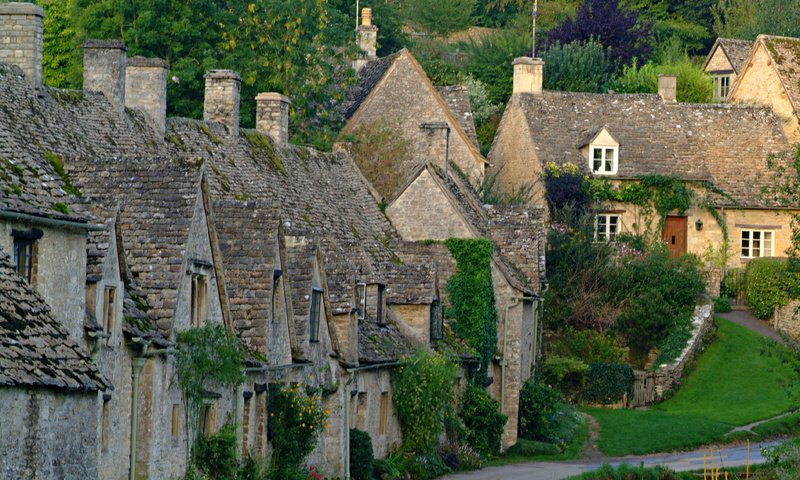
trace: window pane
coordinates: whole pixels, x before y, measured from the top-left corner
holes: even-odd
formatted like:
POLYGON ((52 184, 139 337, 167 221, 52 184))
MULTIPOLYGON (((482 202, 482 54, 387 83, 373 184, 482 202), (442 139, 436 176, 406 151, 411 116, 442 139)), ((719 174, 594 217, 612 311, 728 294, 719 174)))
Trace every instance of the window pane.
POLYGON ((618 228, 618 223, 619 217, 615 215, 611 215, 613 216, 609 216, 608 237, 609 241, 615 241, 618 228))
POLYGON ((762 256, 773 256, 773 232, 763 232, 763 237, 762 256))
POLYGON ((309 338, 312 343, 318 341, 319 325, 320 304, 321 300, 321 292, 313 289, 311 298, 310 315, 310 327, 309 338))
POLYGON ((598 148, 594 148, 596 149, 593 149, 593 158, 596 160, 602 160, 602 149, 598 148))

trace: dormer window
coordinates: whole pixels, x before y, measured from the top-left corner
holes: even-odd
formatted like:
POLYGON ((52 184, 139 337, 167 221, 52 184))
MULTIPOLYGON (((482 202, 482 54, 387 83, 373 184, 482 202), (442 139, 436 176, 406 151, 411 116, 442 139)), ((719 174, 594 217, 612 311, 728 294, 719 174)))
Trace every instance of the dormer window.
POLYGON ((592 166, 592 173, 600 175, 613 175, 617 173, 618 159, 618 146, 591 146, 590 151, 592 166))
POLYGON ((366 283, 358 283, 357 286, 358 317, 359 320, 364 320, 366 316, 367 294, 367 287, 366 283))
POLYGON ((713 96, 714 100, 719 101, 726 101, 730 93, 731 79, 731 74, 719 74, 712 76, 713 82, 713 96))
POLYGON ((35 281, 37 266, 37 249, 36 241, 43 236, 43 231, 36 229, 32 229, 27 231, 12 230, 13 244, 13 258, 16 271, 25 278, 30 285, 35 281))
POLYGON ((109 344, 113 344, 113 335, 115 323, 116 301, 116 288, 108 286, 104 288, 102 320, 102 324, 103 332, 109 336, 109 344))
POLYGON ((322 309, 321 307, 323 290, 318 288, 313 288, 312 291, 310 307, 309 326, 309 338, 310 342, 319 342, 319 332, 320 316, 322 309))
POLYGON ((193 328, 199 328, 205 325, 207 318, 207 279, 205 275, 199 274, 191 274, 191 324, 193 328))

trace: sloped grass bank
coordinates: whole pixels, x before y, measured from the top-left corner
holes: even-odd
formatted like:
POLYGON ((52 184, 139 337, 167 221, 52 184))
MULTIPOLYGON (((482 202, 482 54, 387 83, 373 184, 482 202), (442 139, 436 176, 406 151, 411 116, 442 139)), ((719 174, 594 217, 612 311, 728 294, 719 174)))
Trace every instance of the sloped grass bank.
POLYGON ((791 366, 782 362, 779 356, 767 353, 787 348, 745 328, 723 319, 718 319, 719 328, 717 340, 702 353, 693 372, 685 378, 684 383, 673 398, 644 411, 630 410, 588 409, 583 410, 597 419, 601 428, 598 446, 603 453, 612 456, 684 450, 715 442, 723 438, 733 427, 772 417, 789 410, 794 406, 786 387, 792 380, 791 366))

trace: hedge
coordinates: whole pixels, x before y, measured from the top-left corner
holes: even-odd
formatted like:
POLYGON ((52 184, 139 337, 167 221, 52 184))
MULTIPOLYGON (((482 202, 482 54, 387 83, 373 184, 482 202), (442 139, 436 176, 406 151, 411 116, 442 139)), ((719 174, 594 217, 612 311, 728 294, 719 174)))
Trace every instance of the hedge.
POLYGON ((633 394, 634 374, 632 367, 627 364, 601 363, 591 363, 588 375, 588 380, 585 389, 582 391, 581 398, 588 403, 603 404, 607 405, 620 401, 626 393, 631 397, 633 394))
POLYGON ((785 260, 773 258, 759 258, 751 261, 746 268, 745 279, 745 289, 747 302, 756 317, 760 319, 767 319, 772 315, 776 308, 786 305, 790 297, 789 290, 793 283, 797 282, 796 274, 790 274, 787 269, 785 260))

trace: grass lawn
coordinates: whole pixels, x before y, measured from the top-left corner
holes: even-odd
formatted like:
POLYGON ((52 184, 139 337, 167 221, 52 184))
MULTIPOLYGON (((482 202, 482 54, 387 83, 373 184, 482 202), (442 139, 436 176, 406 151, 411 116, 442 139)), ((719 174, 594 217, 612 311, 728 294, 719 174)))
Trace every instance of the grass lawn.
POLYGON ((720 440, 732 427, 771 417, 792 409, 793 404, 786 391, 785 385, 791 380, 791 369, 774 356, 764 355, 764 349, 784 349, 781 345, 745 328, 719 318, 718 339, 702 353, 694 369, 673 398, 644 411, 634 410, 586 409, 582 410, 598 419, 601 429, 598 446, 605 454, 614 456, 683 450, 720 440))
POLYGON ((793 404, 786 391, 786 385, 791 383, 791 369, 774 356, 764 355, 764 348, 775 350, 786 348, 779 344, 745 328, 723 319, 718 319, 719 325, 718 339, 701 354, 695 370, 687 377, 675 396, 671 399, 653 407, 653 409, 672 413, 693 415, 738 426, 774 416, 791 409, 793 404))

